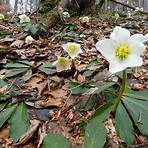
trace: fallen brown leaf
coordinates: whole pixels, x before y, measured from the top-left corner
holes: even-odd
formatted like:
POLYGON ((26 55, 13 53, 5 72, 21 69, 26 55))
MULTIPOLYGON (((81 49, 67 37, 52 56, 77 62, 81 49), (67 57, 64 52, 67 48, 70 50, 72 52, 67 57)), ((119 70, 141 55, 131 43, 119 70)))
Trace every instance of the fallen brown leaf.
POLYGON ((62 98, 66 97, 66 96, 68 93, 68 91, 64 89, 60 88, 62 89, 59 89, 51 90, 50 95, 51 95, 55 98, 62 98))
POLYGON ((10 126, 5 126, 7 127, 2 128, 0 132, 0 141, 5 140, 9 138, 9 130, 10 126))
POLYGON ((35 105, 35 108, 44 108, 52 106, 61 107, 62 107, 63 101, 63 99, 62 98, 58 98, 56 99, 52 97, 49 96, 47 99, 43 100, 36 101, 34 105, 35 105))

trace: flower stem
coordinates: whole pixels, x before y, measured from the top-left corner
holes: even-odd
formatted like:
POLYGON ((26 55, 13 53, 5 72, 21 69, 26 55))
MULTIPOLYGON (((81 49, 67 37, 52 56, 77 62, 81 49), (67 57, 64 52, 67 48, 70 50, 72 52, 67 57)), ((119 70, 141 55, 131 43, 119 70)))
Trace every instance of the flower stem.
POLYGON ((126 73, 126 69, 125 71, 124 69, 123 74, 122 84, 119 91, 119 94, 116 100, 115 99, 115 104, 113 109, 113 113, 115 113, 120 102, 125 89, 126 83, 127 74, 126 73))

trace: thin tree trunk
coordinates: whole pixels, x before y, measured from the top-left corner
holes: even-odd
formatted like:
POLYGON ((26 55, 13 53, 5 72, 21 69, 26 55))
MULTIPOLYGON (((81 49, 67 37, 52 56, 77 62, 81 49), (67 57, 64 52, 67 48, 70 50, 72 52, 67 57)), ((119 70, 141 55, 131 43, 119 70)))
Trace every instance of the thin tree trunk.
POLYGON ((17 13, 18 9, 18 0, 15 0, 14 9, 14 13, 17 13))

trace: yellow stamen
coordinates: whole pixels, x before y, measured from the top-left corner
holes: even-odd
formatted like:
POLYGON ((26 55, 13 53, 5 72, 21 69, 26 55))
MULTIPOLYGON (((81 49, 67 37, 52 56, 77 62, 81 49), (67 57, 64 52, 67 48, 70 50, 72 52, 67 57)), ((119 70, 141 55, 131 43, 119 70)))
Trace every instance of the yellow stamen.
POLYGON ((58 60, 58 62, 62 67, 66 67, 69 61, 65 58, 64 57, 60 57, 58 60))
POLYGON ((120 60, 124 60, 127 59, 130 53, 130 49, 128 45, 126 44, 120 44, 116 49, 116 55, 120 60))
POLYGON ((77 49, 76 45, 69 45, 67 50, 71 53, 74 54, 76 53, 78 49, 77 49))

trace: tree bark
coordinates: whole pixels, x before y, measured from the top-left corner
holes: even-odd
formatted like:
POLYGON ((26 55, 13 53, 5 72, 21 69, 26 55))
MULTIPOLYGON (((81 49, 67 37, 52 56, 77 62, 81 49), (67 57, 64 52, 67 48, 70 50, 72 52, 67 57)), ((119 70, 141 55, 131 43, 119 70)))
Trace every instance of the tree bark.
POLYGON ((60 0, 60 3, 59 1, 58 6, 52 9, 48 16, 48 27, 51 28, 59 21, 60 21, 60 17, 61 9, 62 8, 64 12, 64 9, 74 10, 73 11, 78 13, 79 14, 80 14, 84 12, 88 12, 90 9, 92 13, 92 9, 91 9, 93 5, 94 7, 95 3, 96 0, 60 0))
MULTIPOLYGON (((136 8, 125 3, 117 1, 118 0, 109 0, 113 2, 114 2, 123 6, 125 6, 131 9, 135 10, 136 8)), ((148 11, 144 11, 138 10, 143 14, 144 14, 148 15, 148 11)))

